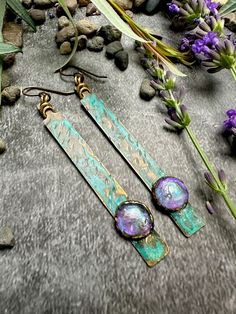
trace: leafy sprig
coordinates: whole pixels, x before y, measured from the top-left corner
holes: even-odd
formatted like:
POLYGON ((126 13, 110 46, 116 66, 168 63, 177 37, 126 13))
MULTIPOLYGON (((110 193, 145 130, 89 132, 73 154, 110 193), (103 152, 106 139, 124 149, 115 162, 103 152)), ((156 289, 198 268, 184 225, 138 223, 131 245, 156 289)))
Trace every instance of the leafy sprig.
POLYGON ((229 14, 235 11, 236 11, 236 1, 234 0, 228 0, 230 1, 226 1, 228 2, 220 8, 219 13, 221 17, 225 17, 224 16, 229 14))
MULTIPOLYGON (((167 109, 168 117, 164 120, 176 130, 185 130, 203 162, 205 165, 208 171, 204 174, 207 185, 220 195, 221 195, 234 218, 236 219, 236 207, 228 193, 228 188, 224 171, 221 169, 217 170, 211 162, 200 144, 196 136, 190 126, 191 122, 191 118, 187 110, 187 107, 183 104, 184 94, 184 90, 176 87, 176 80, 169 71, 165 71, 163 65, 156 61, 150 54, 139 48, 143 55, 141 61, 141 62, 146 69, 148 74, 152 77, 151 85, 156 89, 167 109)), ((208 201, 207 205, 210 209, 210 204, 208 201)))
POLYGON ((164 43, 135 22, 114 0, 101 1, 95 0, 91 0, 97 7, 108 19, 108 20, 122 32, 132 38, 144 43, 147 50, 156 55, 156 57, 162 61, 170 71, 179 76, 186 76, 181 72, 177 68, 169 58, 174 58, 187 65, 190 64, 187 57, 185 53, 180 52, 172 47, 164 43))
MULTIPOLYGON (((224 21, 218 12, 228 12, 227 8, 219 10, 220 4, 210 0, 187 0, 184 2, 180 2, 173 0, 168 4, 169 10, 174 17, 174 20, 183 21, 186 29, 190 28, 193 30, 187 34, 182 40, 180 47, 180 51, 187 53, 202 64, 206 68, 209 73, 214 73, 223 69, 230 70, 233 77, 236 81, 236 43, 233 37, 224 33, 224 21)), ((232 10, 236 10, 236 1, 234 0, 233 6, 231 1, 229 2, 232 10)))

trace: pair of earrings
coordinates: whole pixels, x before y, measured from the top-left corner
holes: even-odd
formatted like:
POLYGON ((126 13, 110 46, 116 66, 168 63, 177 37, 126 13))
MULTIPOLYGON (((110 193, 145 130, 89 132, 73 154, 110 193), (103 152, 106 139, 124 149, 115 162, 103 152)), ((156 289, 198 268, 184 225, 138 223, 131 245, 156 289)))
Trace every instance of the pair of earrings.
MULTIPOLYGON (((174 177, 166 176, 163 170, 159 168, 156 163, 140 144, 129 132, 117 118, 91 90, 89 86, 84 82, 84 76, 80 68, 72 67, 76 69, 76 73, 70 74, 66 74, 61 71, 61 75, 74 75, 75 91, 71 92, 66 92, 56 91, 35 87, 28 87, 23 90, 23 94, 27 96, 40 96, 39 110, 44 119, 44 124, 69 157, 79 171, 90 185, 115 220, 116 228, 122 236, 129 240, 139 253, 148 266, 153 266, 163 259, 169 253, 169 248, 165 242, 154 228, 154 218, 149 208, 141 202, 130 200, 126 192, 94 154, 92 150, 80 134, 66 118, 59 112, 55 108, 50 102, 51 99, 50 92, 65 95, 70 95, 75 93, 79 96, 82 105, 125 159, 130 165, 152 193, 154 199, 158 209, 164 211, 174 222, 186 237, 190 237, 204 226, 205 222, 192 206, 188 202, 189 195, 188 190, 182 181, 174 177), (40 90, 41 92, 37 94, 32 94, 31 90, 40 90)), ((92 73, 82 70, 88 74, 92 73)))

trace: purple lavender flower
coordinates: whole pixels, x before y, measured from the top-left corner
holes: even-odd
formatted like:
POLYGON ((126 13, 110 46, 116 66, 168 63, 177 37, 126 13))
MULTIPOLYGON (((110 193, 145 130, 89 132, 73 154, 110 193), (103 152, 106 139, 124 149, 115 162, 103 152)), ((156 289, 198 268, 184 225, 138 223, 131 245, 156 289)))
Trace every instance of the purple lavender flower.
POLYGON ((228 117, 228 119, 224 121, 224 126, 225 132, 231 135, 235 135, 236 137, 236 111, 235 109, 231 109, 226 112, 226 113, 228 117))
POLYGON ((168 8, 170 12, 175 14, 178 13, 179 13, 180 9, 177 4, 173 3, 167 3, 168 8))
POLYGON ((167 113, 170 119, 178 123, 180 123, 180 120, 177 115, 176 110, 175 108, 168 108, 167 113))
POLYGON ((213 206, 212 205, 208 200, 206 203, 206 207, 208 211, 210 214, 214 214, 215 211, 213 206))
POLYGON ((215 47, 219 42, 219 40, 216 33, 215 32, 211 32, 211 31, 207 33, 203 38, 204 41, 206 45, 210 45, 211 47, 215 47))
POLYGON ((197 39, 192 46, 192 50, 195 54, 199 54, 203 52, 205 45, 205 44, 204 40, 200 39, 197 39))
POLYGON ((180 107, 180 110, 177 115, 177 112, 176 108, 172 107, 166 107, 168 108, 167 113, 169 117, 164 120, 170 125, 177 129, 182 129, 189 125, 191 121, 190 117, 187 111, 187 107, 186 106, 182 104, 180 107))
POLYGON ((209 56, 209 54, 211 51, 211 49, 215 49, 216 46, 219 42, 219 40, 216 33, 214 32, 209 32, 205 35, 204 35, 202 39, 199 39, 195 40, 192 46, 192 50, 195 54, 199 54, 203 53, 205 56, 209 56))
POLYGON ((221 170, 218 170, 218 176, 221 182, 226 189, 227 187, 227 182, 226 175, 223 169, 219 169, 221 170))
POLYGON ((207 6, 210 11, 213 15, 218 15, 218 10, 217 10, 220 5, 220 3, 213 2, 210 0, 205 0, 207 6))
POLYGON ((186 52, 190 50, 191 50, 192 45, 194 42, 196 38, 194 35, 190 34, 186 34, 186 36, 182 38, 181 43, 179 49, 182 52, 186 52))
POLYGON ((233 42, 227 39, 222 40, 211 50, 206 59, 202 61, 202 65, 208 67, 207 71, 210 73, 214 73, 219 71, 222 69, 230 69, 234 74, 236 67, 236 47, 233 42))

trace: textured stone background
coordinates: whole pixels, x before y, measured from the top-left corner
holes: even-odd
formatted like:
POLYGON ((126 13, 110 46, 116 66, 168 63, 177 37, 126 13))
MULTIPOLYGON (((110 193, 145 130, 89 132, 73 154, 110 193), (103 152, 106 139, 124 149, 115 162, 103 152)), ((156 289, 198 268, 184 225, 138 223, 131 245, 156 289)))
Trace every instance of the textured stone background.
MULTIPOLYGON (((1 113, 1 125, 0 134, 8 143, 8 150, 0 159, 0 226, 8 225, 13 228, 17 243, 13 250, 0 251, 0 313, 120 313, 153 313, 157 314, 174 313, 218 313, 236 313, 236 271, 235 223, 220 199, 214 198, 218 209, 213 217, 206 212, 204 202, 213 196, 204 184, 202 174, 204 168, 189 141, 183 134, 180 138, 164 128, 162 104, 158 98, 149 103, 139 99, 139 86, 146 74, 138 64, 137 54, 132 51, 132 41, 124 37, 124 43, 130 51, 130 67, 122 74, 111 61, 106 60, 103 53, 82 52, 77 54, 76 63, 99 74, 106 74, 110 77, 105 83, 88 79, 91 86, 155 158, 167 173, 182 178, 191 191, 191 202, 207 220, 207 226, 190 239, 185 239, 168 217, 161 214, 154 209, 149 192, 105 138, 82 109, 77 96, 65 97, 53 95, 52 102, 74 123, 99 157, 125 188, 131 197, 144 202, 150 206, 154 214, 157 228, 171 247, 170 255, 156 267, 149 269, 129 243, 119 237, 114 229, 112 219, 88 185, 76 170, 43 126, 43 122, 36 109, 38 99, 22 97, 14 107, 4 107, 1 113)), ((211 160, 224 169, 229 176, 232 196, 236 201, 236 159, 230 153, 229 146, 219 134, 226 110, 235 106, 236 90, 230 74, 225 71, 211 76, 202 70, 185 70, 189 77, 179 81, 187 87, 188 92, 185 102, 189 107, 193 120, 192 126, 211 160)), ((17 57, 17 62, 11 71, 12 80, 21 86, 36 85, 67 90, 73 89, 73 84, 63 83, 52 71, 64 61, 55 47, 54 38, 57 20, 51 20, 37 30, 36 34, 26 31, 24 39, 24 54, 17 57)), ((144 16, 138 17, 141 23, 159 31, 165 37, 176 39, 176 35, 168 30, 168 21, 160 15, 149 18, 144 16)), ((104 17, 95 17, 101 22, 106 23, 104 17)))

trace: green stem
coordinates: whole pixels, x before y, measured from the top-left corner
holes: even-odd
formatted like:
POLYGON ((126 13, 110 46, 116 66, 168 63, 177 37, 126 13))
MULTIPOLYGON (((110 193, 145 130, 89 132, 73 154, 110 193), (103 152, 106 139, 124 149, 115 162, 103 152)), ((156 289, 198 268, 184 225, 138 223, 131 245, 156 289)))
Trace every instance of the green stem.
MULTIPOLYGON (((217 172, 213 165, 211 163, 208 157, 205 152, 202 148, 198 140, 192 130, 189 126, 185 126, 185 129, 188 135, 199 154, 207 169, 214 179, 216 184, 217 184, 217 189, 216 191, 221 194, 227 206, 230 210, 234 218, 236 219, 236 207, 235 205, 229 196, 227 192, 225 187, 220 180, 217 172)), ((176 112, 181 118, 181 113, 179 105, 175 99, 173 94, 171 90, 167 90, 172 100, 175 101, 176 105, 175 106, 176 112)), ((165 84, 166 82, 165 75, 162 76, 162 80, 165 84)))
POLYGON ((156 51, 161 55, 167 57, 173 57, 179 59, 182 63, 186 65, 190 65, 191 64, 187 61, 186 56, 184 53, 182 53, 168 45, 163 43, 162 41, 156 38, 151 34, 135 22, 123 9, 112 0, 107 0, 108 2, 113 8, 121 17, 125 22, 129 24, 129 25, 133 30, 136 33, 143 38, 148 41, 155 41, 157 44, 155 48, 156 51))
POLYGON ((236 82, 236 67, 233 67, 230 69, 234 79, 236 82))
POLYGON ((217 172, 214 167, 209 160, 206 154, 200 145, 196 137, 193 132, 189 126, 186 126, 185 129, 187 132, 193 144, 197 150, 200 156, 206 167, 213 177, 215 181, 216 182, 222 196, 226 204, 230 210, 234 218, 236 219, 236 207, 235 205, 229 196, 223 185, 220 180, 218 176, 217 172))

